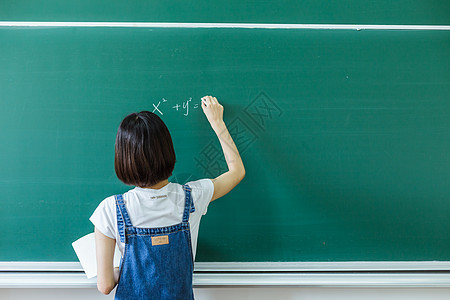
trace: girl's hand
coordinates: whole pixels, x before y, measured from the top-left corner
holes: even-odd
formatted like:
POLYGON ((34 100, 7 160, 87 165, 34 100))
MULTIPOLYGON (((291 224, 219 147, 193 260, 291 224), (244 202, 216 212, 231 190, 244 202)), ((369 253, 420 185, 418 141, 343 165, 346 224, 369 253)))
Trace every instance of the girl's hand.
POLYGON ((214 130, 218 129, 222 126, 224 125, 223 118, 223 106, 219 103, 215 97, 209 96, 205 96, 201 98, 202 100, 202 107, 203 111, 212 127, 214 130))

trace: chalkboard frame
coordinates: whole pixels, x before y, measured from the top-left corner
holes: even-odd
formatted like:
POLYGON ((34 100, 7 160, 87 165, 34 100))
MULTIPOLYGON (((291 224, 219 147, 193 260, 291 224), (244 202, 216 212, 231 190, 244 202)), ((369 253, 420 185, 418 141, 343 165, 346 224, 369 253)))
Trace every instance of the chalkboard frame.
MULTIPOLYGON (((450 261, 416 261, 412 262, 402 261, 381 261, 367 262, 354 261, 350 262, 236 262, 216 262, 202 262, 196 263, 195 272, 332 272, 352 272, 405 271, 450 271, 450 261)), ((291 28, 357 30, 381 29, 386 30, 450 30, 450 26, 402 25, 326 25, 316 24, 312 25, 290 24, 231 24, 197 23, 188 24, 184 23, 121 23, 89 22, 0 22, 0 27, 118 27, 173 28, 270 28, 291 28)), ((78 262, 28 262, 0 262, 0 272, 81 272, 82 268, 78 262)), ((446 285, 450 286, 450 282, 446 285)))

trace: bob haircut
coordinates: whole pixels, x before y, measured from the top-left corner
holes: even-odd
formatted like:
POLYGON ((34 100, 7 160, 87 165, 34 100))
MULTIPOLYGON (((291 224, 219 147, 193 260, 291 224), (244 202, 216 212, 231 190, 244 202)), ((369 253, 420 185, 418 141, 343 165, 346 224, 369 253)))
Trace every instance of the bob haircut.
POLYGON ((176 160, 172 139, 168 129, 162 120, 154 113, 147 111, 143 111, 138 113, 132 113, 125 117, 119 127, 116 138, 115 147, 115 171, 118 178, 127 185, 134 185, 140 187, 150 187, 161 181, 168 179, 172 174, 176 160))

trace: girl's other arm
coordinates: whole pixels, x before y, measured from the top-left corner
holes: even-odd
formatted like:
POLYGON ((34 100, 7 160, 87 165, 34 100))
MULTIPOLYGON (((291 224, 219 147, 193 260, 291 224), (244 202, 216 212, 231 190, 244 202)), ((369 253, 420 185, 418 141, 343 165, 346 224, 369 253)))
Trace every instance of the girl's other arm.
POLYGON ((102 233, 95 227, 96 254, 97 264, 97 287, 99 291, 106 295, 108 295, 114 288, 118 282, 119 276, 119 269, 114 269, 113 264, 115 245, 116 241, 106 236, 102 233))
POLYGON ((211 201, 219 198, 225 195, 233 189, 245 176, 245 169, 242 160, 235 144, 223 120, 223 106, 219 104, 215 97, 207 96, 202 98, 202 108, 212 128, 219 139, 224 155, 229 170, 212 180, 214 185, 214 192, 211 201))

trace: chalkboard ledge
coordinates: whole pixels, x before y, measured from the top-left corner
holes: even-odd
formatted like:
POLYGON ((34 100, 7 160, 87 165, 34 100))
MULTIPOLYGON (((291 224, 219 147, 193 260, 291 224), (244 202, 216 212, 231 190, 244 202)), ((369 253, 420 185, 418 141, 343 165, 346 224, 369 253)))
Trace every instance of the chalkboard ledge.
MULTIPOLYGON (((403 272, 377 272, 373 273, 353 272, 303 272, 299 273, 194 273, 194 288, 209 287, 242 286, 273 286, 344 287, 450 287, 450 272, 407 273, 403 272)), ((83 272, 0 272, 0 288, 96 288, 96 278, 91 279, 87 279, 83 272)))
MULTIPOLYGON (((356 287, 450 287, 450 262, 347 262, 335 263, 329 262, 303 263, 297 262, 289 263, 285 262, 249 263, 218 263, 197 262, 194 277, 194 287, 255 286, 277 286, 356 287), (301 271, 299 266, 303 266, 301 271)), ((28 262, 0 262, 0 288, 96 288, 96 278, 88 279, 82 271, 78 263, 28 262)))

